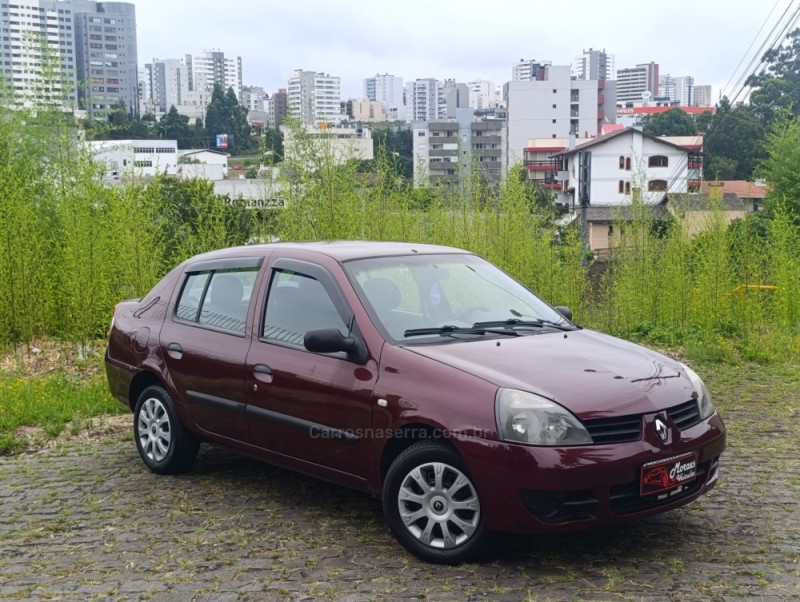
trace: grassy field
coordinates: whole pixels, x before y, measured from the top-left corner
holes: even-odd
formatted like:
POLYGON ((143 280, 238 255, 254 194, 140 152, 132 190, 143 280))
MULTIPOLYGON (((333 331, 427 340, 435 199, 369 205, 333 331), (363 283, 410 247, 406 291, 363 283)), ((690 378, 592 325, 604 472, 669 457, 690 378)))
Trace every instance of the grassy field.
POLYGON ((92 428, 96 418, 121 413, 126 409, 109 394, 102 367, 100 347, 79 353, 75 346, 46 342, 30 349, 23 348, 4 354, 0 363, 0 454, 12 453, 36 447, 65 433, 73 436, 92 428))

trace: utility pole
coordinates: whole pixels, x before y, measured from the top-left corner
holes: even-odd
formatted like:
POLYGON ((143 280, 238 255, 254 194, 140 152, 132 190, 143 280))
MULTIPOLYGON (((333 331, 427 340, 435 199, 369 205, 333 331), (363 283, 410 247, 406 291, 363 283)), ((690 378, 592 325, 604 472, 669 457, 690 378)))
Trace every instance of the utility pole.
POLYGON ((591 151, 583 151, 578 153, 579 164, 578 169, 579 176, 578 181, 578 197, 581 208, 581 224, 580 229, 582 253, 582 262, 586 264, 588 253, 588 236, 587 209, 590 202, 591 190, 591 151))

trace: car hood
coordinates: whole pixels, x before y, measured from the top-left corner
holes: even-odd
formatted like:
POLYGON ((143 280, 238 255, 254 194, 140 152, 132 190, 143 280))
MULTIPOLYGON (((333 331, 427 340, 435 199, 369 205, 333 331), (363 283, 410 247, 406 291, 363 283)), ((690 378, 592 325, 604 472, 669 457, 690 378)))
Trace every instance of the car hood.
POLYGON ((590 330, 577 330, 568 332, 546 333, 509 338, 452 342, 439 345, 406 347, 410 351, 474 375, 499 386, 532 392, 558 402, 583 419, 590 419, 659 411, 690 400, 693 392, 691 383, 678 362, 641 346, 590 330))

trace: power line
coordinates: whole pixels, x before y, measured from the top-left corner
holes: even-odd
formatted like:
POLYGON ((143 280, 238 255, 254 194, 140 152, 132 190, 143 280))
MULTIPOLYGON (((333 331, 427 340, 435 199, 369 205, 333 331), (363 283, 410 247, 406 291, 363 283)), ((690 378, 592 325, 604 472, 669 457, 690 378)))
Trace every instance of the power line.
MULTIPOLYGON (((765 27, 770 18, 780 2, 780 0, 776 0, 776 1, 763 23, 748 47, 728 81, 721 91, 721 94, 724 95, 724 93, 728 88, 753 47, 756 41, 765 27)), ((757 52, 755 56, 759 56, 757 52)))

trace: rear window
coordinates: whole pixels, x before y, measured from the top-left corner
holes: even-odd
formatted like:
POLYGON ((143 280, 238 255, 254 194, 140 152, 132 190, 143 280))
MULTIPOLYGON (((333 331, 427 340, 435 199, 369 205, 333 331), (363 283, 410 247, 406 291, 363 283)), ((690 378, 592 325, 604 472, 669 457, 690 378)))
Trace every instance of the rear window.
POLYGON ((192 273, 187 276, 175 310, 175 315, 179 320, 191 322, 221 330, 243 334, 245 331, 247 311, 258 271, 257 267, 245 269, 221 270, 192 273))

